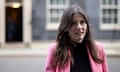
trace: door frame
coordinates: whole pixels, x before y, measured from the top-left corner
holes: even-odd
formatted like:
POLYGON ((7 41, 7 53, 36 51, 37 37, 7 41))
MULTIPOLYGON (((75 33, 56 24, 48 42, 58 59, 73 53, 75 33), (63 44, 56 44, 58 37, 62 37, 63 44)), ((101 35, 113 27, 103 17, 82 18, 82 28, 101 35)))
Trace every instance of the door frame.
POLYGON ((21 14, 23 14, 22 18, 23 16, 22 20, 23 18, 23 25, 22 30, 23 28, 22 32, 23 30, 22 34, 23 32, 23 41, 21 42, 13 43, 15 42, 11 43, 6 43, 5 38, 5 24, 6 26, 5 21, 5 9, 6 3, 5 5, 5 0, 0 0, 0 11, 1 9, 0 14, 0 48, 5 48, 10 47, 8 48, 12 47, 13 49, 13 47, 17 48, 22 47, 30 47, 31 46, 32 38, 32 33, 30 32, 32 32, 31 28, 32 24, 31 26, 32 12, 32 0, 21 0, 23 1, 22 4, 23 9, 23 13, 21 14))

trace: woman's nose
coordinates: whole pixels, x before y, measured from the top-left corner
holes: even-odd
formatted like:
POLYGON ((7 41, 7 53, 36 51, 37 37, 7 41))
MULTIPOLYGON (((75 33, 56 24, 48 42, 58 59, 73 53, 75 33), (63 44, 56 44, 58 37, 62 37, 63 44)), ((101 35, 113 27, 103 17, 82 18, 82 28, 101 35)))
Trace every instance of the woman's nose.
POLYGON ((82 26, 79 22, 77 25, 77 28, 81 29, 82 27, 82 26))
POLYGON ((83 32, 83 28, 84 29, 82 25, 79 23, 77 25, 77 30, 80 30, 78 31, 83 32))

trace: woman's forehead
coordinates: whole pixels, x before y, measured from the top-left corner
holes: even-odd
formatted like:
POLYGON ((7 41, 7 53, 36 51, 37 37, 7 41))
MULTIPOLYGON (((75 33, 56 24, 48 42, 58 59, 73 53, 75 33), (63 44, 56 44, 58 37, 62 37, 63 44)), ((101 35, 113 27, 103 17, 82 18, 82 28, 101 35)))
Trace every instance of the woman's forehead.
POLYGON ((80 18, 78 19, 84 19, 83 15, 79 13, 76 13, 72 15, 72 20, 80 18))

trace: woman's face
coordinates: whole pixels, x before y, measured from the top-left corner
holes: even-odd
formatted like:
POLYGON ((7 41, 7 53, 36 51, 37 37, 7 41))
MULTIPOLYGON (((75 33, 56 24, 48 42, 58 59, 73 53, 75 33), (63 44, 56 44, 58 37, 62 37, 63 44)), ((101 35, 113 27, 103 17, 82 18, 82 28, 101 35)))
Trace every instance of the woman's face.
POLYGON ((72 18, 72 23, 70 29, 68 30, 70 38, 72 39, 70 40, 76 41, 74 42, 81 43, 82 42, 86 34, 87 28, 87 23, 85 21, 84 17, 80 14, 77 13, 73 15, 72 18))

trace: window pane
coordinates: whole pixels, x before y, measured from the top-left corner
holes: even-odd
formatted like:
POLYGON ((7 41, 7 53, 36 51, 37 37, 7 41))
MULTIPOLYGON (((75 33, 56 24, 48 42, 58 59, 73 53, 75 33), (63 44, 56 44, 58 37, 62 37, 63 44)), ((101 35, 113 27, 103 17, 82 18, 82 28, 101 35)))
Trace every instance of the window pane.
POLYGON ((58 2, 58 4, 63 5, 63 0, 57 0, 58 2))
POLYGON ((105 5, 105 0, 102 0, 103 5, 105 5))
POLYGON ((112 23, 117 23, 117 9, 112 9, 111 13, 112 23))
POLYGON ((53 23, 58 23, 59 22, 59 18, 58 17, 54 18, 56 17, 52 18, 54 17, 50 18, 50 22, 53 23))
POLYGON ((63 9, 50 9, 50 12, 51 16, 56 16, 54 15, 61 16, 63 12, 63 9))
POLYGON ((109 0, 109 5, 113 4, 113 2, 112 4, 113 0, 109 0))
POLYGON ((117 23, 117 18, 114 18, 114 23, 117 24, 118 22, 117 23))
POLYGON ((59 4, 62 5, 66 4, 66 0, 58 0, 59 4))
POLYGON ((103 23, 106 23, 110 24, 111 22, 111 18, 103 18, 103 23))
POLYGON ((102 0, 102 4, 105 5, 118 5, 118 0, 102 0))
POLYGON ((52 14, 57 14, 58 12, 58 10, 56 9, 51 9, 50 12, 52 14))
POLYGON ((106 4, 108 5, 109 4, 109 0, 106 0, 106 4))
POLYGON ((113 0, 115 5, 118 5, 118 0, 113 0))
POLYGON ((50 0, 50 3, 53 5, 65 5, 67 3, 66 0, 50 0))
POLYGON ((117 5, 118 0, 107 0, 109 1, 109 5, 117 5))
POLYGON ((118 4, 118 0, 115 0, 115 4, 118 4))
POLYGON ((55 13, 62 13, 63 11, 63 9, 51 9, 50 12, 54 14, 55 13))
POLYGON ((110 17, 111 11, 110 9, 103 9, 103 16, 106 17, 110 17))
POLYGON ((51 5, 57 4, 57 1, 55 0, 50 0, 50 4, 53 4, 51 5))

